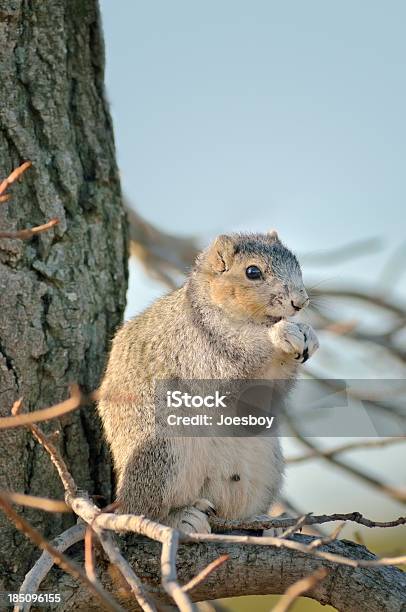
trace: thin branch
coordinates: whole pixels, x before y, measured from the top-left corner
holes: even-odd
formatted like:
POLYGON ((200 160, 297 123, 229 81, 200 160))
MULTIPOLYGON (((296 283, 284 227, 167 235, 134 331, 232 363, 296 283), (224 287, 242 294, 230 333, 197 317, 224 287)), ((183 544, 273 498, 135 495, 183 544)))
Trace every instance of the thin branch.
POLYGON ((93 527, 104 550, 111 563, 119 570, 142 609, 146 612, 156 612, 157 609, 151 595, 145 591, 143 585, 127 561, 122 555, 115 540, 114 535, 103 530, 98 527, 93 527))
POLYGON ((305 525, 306 525, 308 520, 310 516, 310 513, 309 513, 298 518, 294 524, 284 530, 280 536, 281 538, 285 538, 288 537, 299 530, 305 525))
POLYGON ((0 239, 5 239, 3 238, 12 239, 27 240, 43 232, 45 232, 57 225, 60 221, 55 217, 48 222, 42 225, 24 229, 13 232, 4 231, 0 231, 0 239))
POLYGON ((327 331, 336 335, 340 336, 349 334, 355 330, 358 325, 358 321, 354 320, 348 321, 335 321, 327 324, 320 328, 324 331, 327 331))
POLYGON ((316 458, 320 458, 320 453, 325 457, 333 457, 338 454, 344 453, 349 451, 384 447, 406 441, 406 436, 399 437, 391 437, 380 439, 355 441, 344 444, 328 449, 319 449, 319 451, 313 450, 301 455, 288 457, 284 461, 289 464, 299 463, 316 458))
POLYGON ((97 524, 97 519, 101 514, 101 510, 95 506, 87 496, 87 494, 71 496, 67 490, 66 498, 67 502, 78 516, 92 527, 98 538, 107 556, 112 564, 119 570, 135 596, 141 608, 147 612, 156 612, 156 607, 150 594, 145 591, 141 582, 125 559, 121 554, 112 534, 106 532, 103 527, 97 524))
POLYGON ((273 612, 288 612, 296 600, 302 595, 313 588, 327 576, 329 572, 324 568, 320 568, 311 575, 307 576, 291 585, 273 608, 273 612))
MULTIPOLYGON (((363 562, 356 559, 349 559, 329 554, 325 555, 320 551, 313 551, 309 546, 300 544, 294 541, 272 536, 237 536, 214 533, 208 534, 187 534, 180 531, 180 542, 186 543, 206 541, 211 542, 250 544, 268 545, 275 546, 279 548, 284 547, 301 552, 313 554, 317 556, 339 564, 341 563, 355 567, 361 567, 363 562)), ((113 515, 113 514, 100 513, 96 518, 93 525, 97 525, 104 529, 109 529, 118 532, 132 532, 144 535, 150 538, 161 542, 165 541, 165 533, 169 528, 144 517, 130 514, 113 515)), ((292 523, 291 519, 281 519, 279 524, 276 519, 271 519, 268 524, 260 521, 258 528, 287 527, 292 523)), ((368 565, 395 565, 399 563, 403 563, 406 557, 400 556, 392 559, 378 560, 368 563, 368 565)), ((237 521, 220 521, 224 525, 231 526, 245 524, 237 521)), ((332 515, 326 520, 317 522, 328 522, 334 520, 340 520, 336 515, 332 515)), ((404 524, 406 519, 402 518, 396 524, 404 524)), ((256 526, 255 522, 246 524, 256 526)), ((352 516, 361 515, 354 512, 352 516)), ((314 517, 308 517, 310 521, 314 517)), ((346 515, 337 515, 341 517, 346 515)), ((297 521, 294 519, 293 524, 297 521)))
POLYGON ((300 257, 301 262, 306 265, 313 265, 322 266, 345 262, 345 261, 352 260, 357 257, 375 253, 384 246, 381 239, 377 237, 373 237, 360 240, 354 241, 338 247, 330 249, 325 249, 302 254, 300 257))
POLYGON ((200 249, 194 237, 181 237, 163 232, 145 220, 132 208, 127 204, 126 208, 129 226, 131 254, 137 257, 148 273, 171 289, 175 288, 177 284, 172 276, 180 274, 184 275, 192 265, 200 249))
MULTIPOLYGON (((282 518, 283 513, 287 513, 286 518, 297 518, 310 513, 308 512, 304 512, 303 509, 297 507, 297 504, 293 504, 292 501, 285 496, 281 496, 279 502, 274 506, 275 510, 274 514, 271 510, 270 516, 277 518, 282 518)), ((320 536, 325 535, 323 528, 315 524, 313 525, 307 525, 306 530, 309 535, 320 536)))
POLYGON ((91 583, 86 576, 78 566, 50 544, 32 525, 22 517, 16 513, 7 500, 0 495, 0 507, 17 529, 23 533, 35 544, 42 550, 47 551, 52 557, 54 562, 65 571, 78 580, 88 588, 108 610, 115 612, 123 612, 123 610, 101 586, 99 583, 91 583))
POLYGON ((307 554, 341 565, 346 565, 352 567, 370 567, 392 565, 397 565, 406 563, 406 555, 403 555, 390 558, 382 558, 374 560, 368 560, 350 559, 336 554, 314 549, 309 545, 303 544, 293 540, 283 539, 278 537, 268 536, 256 537, 258 536, 241 536, 217 534, 187 534, 181 533, 181 543, 196 542, 215 542, 253 545, 268 546, 274 546, 278 548, 286 548, 307 554))
POLYGON ((65 463, 56 447, 51 443, 37 425, 32 424, 28 426, 34 436, 45 449, 48 453, 57 470, 65 489, 69 495, 76 495, 77 487, 65 463))
MULTIPOLYGON (((304 522, 301 522, 301 526, 316 525, 338 521, 348 521, 360 524, 370 528, 388 528, 395 527, 406 524, 406 517, 402 516, 395 520, 385 522, 373 521, 365 517, 360 512, 353 512, 351 513, 334 513, 330 515, 317 515, 307 514, 304 522)), ((226 520, 215 517, 210 517, 210 524, 217 530, 252 530, 278 528, 287 529, 297 525, 298 518, 270 518, 267 520, 247 520, 243 521, 239 520, 226 520)))
POLYGON ((22 176, 22 174, 33 164, 29 161, 22 164, 17 168, 12 171, 9 176, 0 183, 0 203, 8 200, 10 196, 8 195, 4 195, 7 189, 22 176))
POLYGON ((382 296, 373 294, 369 292, 349 287, 344 287, 340 288, 327 288, 319 289, 315 288, 311 290, 314 296, 332 297, 340 297, 363 301, 374 305, 380 308, 393 313, 404 319, 405 315, 405 308, 401 305, 386 299, 382 296))
POLYGON ((296 438, 313 453, 315 453, 319 459, 320 458, 334 465, 354 477, 375 488, 389 497, 397 501, 406 504, 406 491, 397 488, 387 484, 356 467, 333 456, 324 455, 323 450, 318 448, 315 444, 305 437, 299 430, 294 421, 289 414, 285 411, 285 417, 296 438))
MULTIPOLYGON (((311 545, 307 545, 291 540, 285 540, 275 537, 233 536, 214 534, 189 534, 179 533, 180 540, 185 543, 200 542, 215 542, 266 546, 270 545, 280 548, 286 548, 308 554, 338 564, 346 565, 352 567, 370 567, 392 565, 405 563, 406 556, 400 556, 366 561, 357 559, 351 559, 317 549, 313 549, 311 545)), ((93 527, 98 526, 104 529, 111 529, 115 531, 130 531, 143 534, 161 542, 166 542, 164 562, 173 557, 173 543, 172 550, 168 549, 168 541, 165 536, 168 532, 172 534, 173 530, 141 516, 129 515, 117 515, 101 513, 93 520, 93 527)), ((166 581, 173 593, 172 575, 170 574, 166 581)), ((85 503, 89 505, 87 500, 76 500, 81 504, 85 503)))
MULTIPOLYGON (((366 391, 361 393, 357 391, 352 387, 347 385, 346 390, 346 394, 352 399, 358 400, 362 402, 367 402, 369 408, 372 408, 378 410, 386 415, 388 413, 397 419, 406 419, 406 415, 401 408, 391 404, 386 401, 388 396, 387 392, 378 397, 376 394, 368 394, 366 391)), ((306 370, 306 375, 317 382, 321 385, 335 392, 342 392, 342 385, 333 379, 325 379, 322 374, 318 374, 313 371, 306 370)), ((406 389, 403 385, 401 398, 402 400, 406 389)), ((289 413, 285 417, 289 418, 289 413)), ((399 391, 396 392, 399 396, 399 391)))
MULTIPOLYGON (((239 545, 233 542, 207 542, 203 545, 188 543, 180 546, 178 562, 179 574, 189 575, 194 565, 198 564, 203 567, 224 553, 230 554, 230 559, 217 578, 209 579, 189 594, 192 599, 198 601, 246 595, 281 594, 297 579, 311 573, 322 566, 331 570, 331 575, 320 587, 315 589, 309 596, 325 604, 328 603, 341 610, 372 610, 376 611, 386 609, 385 602, 392 602, 387 611, 398 612, 406 602, 406 575, 396 567, 356 568, 318 559, 312 554, 297 553, 284 547, 253 545, 239 545)), ((151 582, 156 588, 159 583, 160 562, 157 558, 158 545, 146 539, 132 536, 124 536, 128 559, 132 564, 136 564, 141 574, 151 577, 151 582)), ((337 540, 324 546, 323 550, 347 557, 365 560, 376 559, 374 555, 363 547, 344 540, 337 540)), ((294 541, 308 545, 313 540, 310 535, 294 534, 294 541)), ((170 602, 166 596, 165 602, 170 602)))
POLYGON ((22 406, 22 399, 16 401, 13 406, 12 411, 13 416, 0 418, 0 429, 5 429, 18 427, 59 417, 65 414, 75 410, 81 406, 85 399, 82 395, 77 385, 72 385, 70 388, 70 398, 51 407, 34 411, 29 413, 19 414, 22 406))
POLYGON ((202 570, 198 574, 182 587, 183 592, 189 592, 198 586, 207 579, 207 577, 215 571, 229 559, 230 555, 226 554, 220 556, 208 565, 202 570))
MULTIPOLYGON (((36 593, 39 589, 40 585, 54 565, 54 557, 46 550, 45 550, 30 571, 26 575, 24 581, 19 589, 20 594, 36 593)), ((73 526, 55 538, 50 544, 55 549, 62 552, 84 539, 86 526, 82 523, 73 526)), ((31 605, 28 601, 24 605, 24 612, 29 612, 31 605)), ((20 607, 17 606, 13 612, 19 612, 20 607)))
MULTIPOLYGON (((33 423, 27 426, 38 441, 45 448, 57 470, 66 492, 66 502, 82 519, 89 523, 97 535, 103 548, 112 564, 116 565, 128 583, 142 609, 148 612, 155 612, 156 608, 154 603, 151 598, 144 590, 143 585, 127 562, 121 554, 115 542, 112 534, 104 532, 101 528, 94 524, 94 520, 100 512, 100 509, 95 506, 88 498, 77 496, 77 487, 61 455, 38 426, 33 423)), ((14 413, 18 413, 21 408, 21 403, 13 407, 14 413)))
POLYGON ((392 291, 406 270, 404 265, 406 253, 406 242, 404 241, 397 247, 395 249, 385 263, 380 275, 380 277, 377 284, 386 291, 392 291))
MULTIPOLYGON (((402 564, 406 562, 406 556, 369 560, 351 559, 332 553, 313 548, 312 543, 306 544, 293 540, 288 540, 270 536, 261 537, 249 536, 240 536, 213 534, 185 534, 156 523, 142 516, 110 514, 99 512, 92 521, 93 529, 109 529, 118 532, 128 531, 142 534, 165 544, 165 553, 162 560, 166 564, 164 574, 166 588, 170 590, 172 596, 178 597, 179 603, 179 593, 174 582, 173 567, 170 572, 168 563, 172 563, 176 552, 177 538, 183 543, 206 542, 213 542, 252 545, 269 546, 280 548, 286 548, 300 552, 338 564, 354 567, 371 567, 402 564), (167 533, 172 537, 175 532, 175 541, 168 538, 167 533)), ((88 522, 89 514, 94 516, 94 505, 84 497, 72 499, 72 508, 88 522)), ((328 520, 337 520, 336 516, 332 515, 328 520)))
POLYGON ((85 533, 84 543, 85 559, 85 563, 84 565, 86 574, 88 578, 91 582, 95 582, 97 579, 95 569, 95 565, 93 543, 93 532, 90 526, 87 526, 85 533))
MULTIPOLYGON (((48 438, 36 424, 32 423, 26 426, 37 440, 45 449, 48 453, 57 470, 66 492, 73 496, 76 494, 77 488, 75 483, 60 453, 48 438)), ((22 403, 20 399, 12 406, 12 413, 15 418, 23 416, 19 414, 22 408, 22 403)))
POLYGON ((174 529, 169 529, 162 544, 161 561, 161 580, 163 588, 174 601, 181 612, 193 612, 194 607, 186 592, 182 589, 177 580, 176 563, 176 557, 179 540, 179 532, 174 529))
POLYGON ((315 539, 309 546, 311 548, 317 548, 321 546, 332 542, 336 540, 343 529, 346 523, 342 522, 335 528, 331 534, 326 536, 315 539))
MULTIPOLYGON (((178 542, 189 544, 196 542, 212 542, 268 546, 293 550, 338 564, 354 567, 369 567, 400 564, 406 562, 406 556, 369 560, 353 559, 319 549, 320 545, 337 537, 338 530, 326 538, 312 541, 308 544, 273 536, 258 537, 250 536, 238 536, 218 534, 186 534, 152 521, 142 516, 115 514, 103 512, 93 504, 86 494, 78 494, 76 486, 60 454, 37 425, 31 424, 27 426, 47 451, 56 467, 66 490, 66 501, 76 514, 89 524, 97 535, 109 559, 121 572, 137 599, 141 607, 149 612, 157 610, 150 596, 145 592, 141 583, 126 560, 122 556, 114 540, 114 536, 106 530, 118 532, 130 531, 147 536, 162 543, 162 584, 165 590, 174 600, 182 611, 192 610, 192 604, 185 591, 178 583, 176 571, 176 554, 178 542)), ((349 520, 370 526, 392 526, 405 523, 406 519, 402 517, 389 523, 377 523, 364 518, 358 512, 347 515, 333 515, 318 517, 308 516, 304 519, 270 519, 262 523, 264 528, 275 527, 282 527, 286 530, 293 526, 320 523, 341 520, 349 520)), ((200 582, 213 570, 207 567, 200 575, 200 582)), ((21 402, 17 402, 12 411, 17 415, 21 407, 21 402)), ((227 521, 229 526, 235 522, 227 521)))
POLYGON ((63 501, 23 494, 7 490, 0 490, 0 495, 5 499, 11 503, 42 510, 49 512, 71 512, 70 507, 63 501))

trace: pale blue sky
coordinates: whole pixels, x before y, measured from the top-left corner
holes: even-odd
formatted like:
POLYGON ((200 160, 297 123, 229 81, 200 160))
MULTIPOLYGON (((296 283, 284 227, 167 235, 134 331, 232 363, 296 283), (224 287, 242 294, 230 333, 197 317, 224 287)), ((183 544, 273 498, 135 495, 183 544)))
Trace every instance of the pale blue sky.
POLYGON ((176 1, 105 0, 101 1, 107 49, 107 88, 113 114, 124 190, 146 217, 172 231, 212 234, 237 227, 260 229, 276 226, 284 238, 298 250, 314 250, 363 236, 382 234, 400 241, 405 235, 406 90, 404 73, 406 4, 400 1, 347 0, 337 3, 315 0, 282 2, 225 0, 200 2, 176 1))
MULTIPOLYGON (((276 227, 290 248, 300 253, 318 251, 369 236, 381 236, 387 249, 373 257, 321 271, 321 279, 354 279, 368 285, 379 283, 381 267, 406 237, 406 122, 405 39, 406 4, 400 1, 362 0, 335 3, 322 0, 279 2, 271 0, 171 1, 101 0, 107 59, 106 84, 114 121, 123 190, 144 216, 169 231, 200 234, 203 244, 218 233, 237 229, 260 230, 276 227)), ((146 279, 140 269, 131 279, 128 314, 138 311, 163 290, 146 279)), ((305 265, 305 279, 313 281, 315 274, 305 265)))
MULTIPOLYGON (((321 0, 278 2, 271 0, 140 1, 136 0, 101 0, 107 55, 106 85, 114 122, 123 190, 145 218, 169 231, 200 235, 203 243, 221 231, 277 229, 288 245, 300 253, 318 251, 370 236, 382 236, 387 250, 331 269, 309 270, 315 275, 336 280, 351 278, 371 286, 380 281, 380 272, 386 259, 405 241, 406 163, 406 85, 404 73, 406 54, 406 3, 400 0, 343 0, 336 2, 321 0)), ((348 496, 348 479, 320 465, 313 467, 313 478, 322 483, 324 511, 335 505, 340 490, 341 510, 364 510, 377 501, 369 488, 352 487, 348 496)), ((127 315, 133 315, 164 289, 150 281, 133 260, 127 315)), ((313 510, 314 498, 299 469, 289 473, 288 490, 295 492, 313 510)), ((384 477, 388 467, 396 474, 397 458, 389 449, 376 456, 376 470, 384 477)), ((399 511, 395 503, 376 508, 375 516, 399 511)))

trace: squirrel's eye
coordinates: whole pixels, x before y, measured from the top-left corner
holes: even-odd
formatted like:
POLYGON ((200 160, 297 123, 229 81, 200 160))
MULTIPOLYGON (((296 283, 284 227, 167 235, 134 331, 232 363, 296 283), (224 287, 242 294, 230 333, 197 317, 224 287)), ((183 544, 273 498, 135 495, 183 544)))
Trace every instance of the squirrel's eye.
POLYGON ((248 279, 253 280, 257 280, 263 277, 260 269, 256 266, 254 265, 250 265, 246 270, 246 275, 248 279))

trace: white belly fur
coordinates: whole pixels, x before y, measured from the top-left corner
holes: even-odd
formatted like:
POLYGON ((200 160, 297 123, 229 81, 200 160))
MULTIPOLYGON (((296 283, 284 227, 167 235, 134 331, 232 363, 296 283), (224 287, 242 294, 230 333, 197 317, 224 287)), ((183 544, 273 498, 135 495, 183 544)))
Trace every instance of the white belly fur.
POLYGON ((231 519, 244 518, 267 512, 270 506, 278 497, 283 476, 283 461, 278 437, 217 438, 208 437, 206 438, 180 438, 172 439, 172 447, 179 459, 179 471, 170 489, 168 501, 173 508, 192 504, 197 498, 204 497, 214 504, 218 516, 231 519), (238 476, 239 480, 231 478, 238 476))

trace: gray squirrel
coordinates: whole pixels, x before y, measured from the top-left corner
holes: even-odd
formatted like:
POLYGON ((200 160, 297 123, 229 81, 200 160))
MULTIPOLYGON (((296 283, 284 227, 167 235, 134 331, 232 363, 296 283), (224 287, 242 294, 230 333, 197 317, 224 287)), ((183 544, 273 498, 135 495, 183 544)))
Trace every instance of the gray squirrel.
POLYGON ((164 379, 262 379, 283 381, 287 393, 292 380, 296 378, 299 365, 308 359, 318 348, 317 336, 310 325, 289 320, 309 303, 297 258, 281 243, 276 231, 265 234, 241 234, 221 235, 198 256, 194 268, 182 287, 159 299, 141 314, 123 325, 114 338, 104 378, 101 385, 98 408, 114 463, 120 512, 141 514, 187 532, 210 533, 209 516, 212 512, 225 519, 246 519, 266 513, 279 496, 283 480, 284 464, 278 437, 157 437, 154 427, 154 393, 156 381, 164 379))

